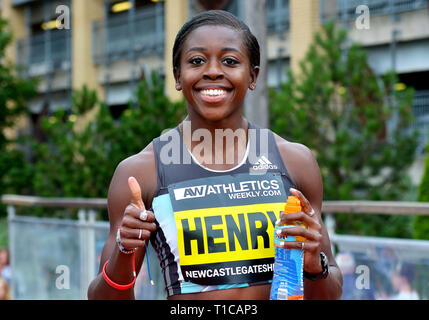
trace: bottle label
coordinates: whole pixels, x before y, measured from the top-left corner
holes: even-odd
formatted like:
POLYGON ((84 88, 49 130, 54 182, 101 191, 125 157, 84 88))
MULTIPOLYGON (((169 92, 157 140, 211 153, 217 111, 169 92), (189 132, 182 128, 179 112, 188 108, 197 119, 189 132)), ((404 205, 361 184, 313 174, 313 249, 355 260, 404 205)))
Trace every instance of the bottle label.
POLYGON ((271 290, 270 300, 302 300, 304 291, 303 284, 303 251, 298 249, 284 249, 276 247, 276 259, 274 265, 274 275, 271 290))
POLYGON ((301 241, 294 236, 289 235, 285 238, 282 238, 277 235, 277 230, 294 227, 293 225, 285 225, 281 226, 276 226, 274 240, 275 248, 275 252, 274 275, 271 290, 270 300, 303 300, 303 251, 300 249, 285 249, 282 245, 283 242, 288 241, 301 241))

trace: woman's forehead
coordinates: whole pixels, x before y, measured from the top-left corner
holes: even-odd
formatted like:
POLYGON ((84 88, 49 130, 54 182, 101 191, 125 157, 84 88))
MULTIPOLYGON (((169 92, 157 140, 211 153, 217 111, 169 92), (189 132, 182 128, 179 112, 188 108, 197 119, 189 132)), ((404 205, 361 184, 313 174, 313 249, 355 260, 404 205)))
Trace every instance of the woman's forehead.
POLYGON ((217 25, 205 25, 198 27, 194 30, 188 35, 184 44, 184 48, 185 52, 191 48, 195 47, 206 48, 220 46, 225 46, 234 48, 238 50, 243 51, 245 48, 241 32, 237 30, 227 26, 217 25))

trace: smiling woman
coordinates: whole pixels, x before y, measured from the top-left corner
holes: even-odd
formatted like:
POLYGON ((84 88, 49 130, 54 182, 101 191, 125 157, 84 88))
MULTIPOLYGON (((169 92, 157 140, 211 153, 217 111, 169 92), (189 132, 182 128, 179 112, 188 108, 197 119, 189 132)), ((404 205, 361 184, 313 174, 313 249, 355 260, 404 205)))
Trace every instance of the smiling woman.
MULTIPOLYGON (((241 35, 242 31, 238 32, 230 27, 213 25, 200 26, 189 33, 187 39, 183 44, 179 44, 176 48, 181 48, 184 54, 174 54, 179 60, 175 62, 174 69, 177 90, 181 90, 188 104, 189 117, 198 118, 204 118, 214 121, 231 119, 232 114, 242 114, 243 103, 247 90, 255 87, 259 68, 259 60, 255 66, 251 64, 250 57, 241 35)), ((179 34, 177 42, 182 39, 179 34)))
MULTIPOLYGON (((186 119, 175 128, 155 139, 139 153, 124 160, 117 167, 109 187, 108 202, 111 231, 102 252, 99 274, 89 287, 88 296, 92 299, 134 299, 133 284, 146 252, 146 242, 150 241, 157 252, 165 281, 165 288, 169 299, 269 299, 273 273, 275 224, 295 224, 280 236, 305 237, 304 269, 311 277, 304 282, 304 295, 306 299, 337 299, 341 296, 342 276, 332 255, 329 238, 320 216, 322 200, 322 185, 319 167, 310 150, 301 144, 289 142, 269 130, 256 126, 243 117, 243 104, 247 91, 255 89, 260 67, 260 57, 258 41, 243 22, 228 12, 213 10, 197 15, 184 25, 177 35, 173 50, 173 71, 177 90, 181 91, 186 99, 188 112, 186 119), (302 203, 302 211, 295 214, 281 215, 289 195, 296 195, 302 203), (329 267, 321 262, 322 253, 329 258, 329 267), (183 161, 170 161, 177 150, 183 155, 175 158, 183 161), (298 222, 306 224, 307 228, 297 226, 298 222)), ((285 248, 303 248, 301 241, 286 242, 285 248)))

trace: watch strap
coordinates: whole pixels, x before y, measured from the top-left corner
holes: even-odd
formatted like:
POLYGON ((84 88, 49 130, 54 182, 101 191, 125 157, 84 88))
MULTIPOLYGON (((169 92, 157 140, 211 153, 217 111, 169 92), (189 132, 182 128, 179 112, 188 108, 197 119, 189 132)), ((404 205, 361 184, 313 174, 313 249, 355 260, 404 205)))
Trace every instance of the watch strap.
POLYGON ((322 272, 321 272, 317 274, 313 274, 309 273, 304 270, 303 273, 304 277, 312 281, 316 281, 321 279, 325 279, 328 277, 329 273, 329 264, 328 259, 325 253, 324 252, 320 252, 320 259, 322 267, 322 272))

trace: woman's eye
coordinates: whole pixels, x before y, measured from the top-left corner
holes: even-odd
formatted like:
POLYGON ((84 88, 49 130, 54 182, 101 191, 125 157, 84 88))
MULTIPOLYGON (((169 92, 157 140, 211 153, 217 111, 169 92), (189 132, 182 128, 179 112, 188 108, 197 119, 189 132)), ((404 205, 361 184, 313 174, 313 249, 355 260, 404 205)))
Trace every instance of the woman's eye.
POLYGON ((204 62, 203 59, 196 57, 197 58, 193 58, 189 60, 189 63, 195 65, 199 65, 203 63, 204 62))
POLYGON ((239 63, 236 59, 230 58, 226 58, 225 60, 224 58, 224 63, 227 65, 231 65, 229 66, 235 65, 239 63))

